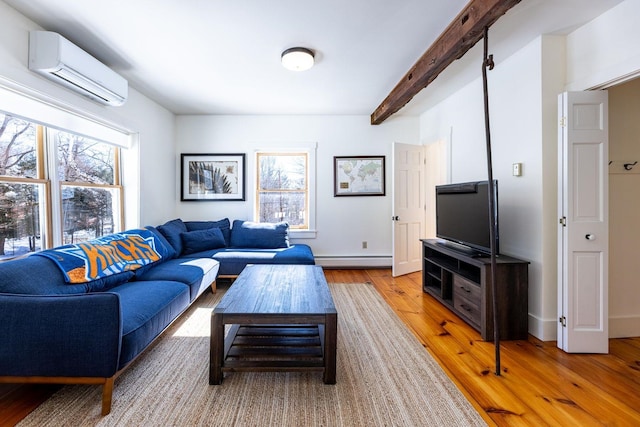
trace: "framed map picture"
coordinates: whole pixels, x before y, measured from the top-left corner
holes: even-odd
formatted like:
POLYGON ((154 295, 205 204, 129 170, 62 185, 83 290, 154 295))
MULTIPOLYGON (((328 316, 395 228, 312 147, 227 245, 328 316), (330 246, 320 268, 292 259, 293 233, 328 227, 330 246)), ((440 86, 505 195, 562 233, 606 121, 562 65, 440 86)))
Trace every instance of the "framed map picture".
POLYGON ((245 201, 245 154, 181 154, 181 201, 245 201))
POLYGON ((348 157, 334 156, 334 197, 341 196, 385 196, 385 156, 356 156, 348 157))

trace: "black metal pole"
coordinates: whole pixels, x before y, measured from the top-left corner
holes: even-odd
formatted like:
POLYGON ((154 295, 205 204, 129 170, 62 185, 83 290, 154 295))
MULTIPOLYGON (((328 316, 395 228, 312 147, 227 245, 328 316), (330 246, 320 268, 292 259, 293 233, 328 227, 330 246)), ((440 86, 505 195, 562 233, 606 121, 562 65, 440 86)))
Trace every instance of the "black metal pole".
POLYGON ((494 66, 493 55, 488 55, 488 27, 484 27, 484 55, 482 67, 483 88, 484 98, 485 130, 486 140, 487 166, 489 185, 489 224, 491 239, 490 243, 491 253, 491 279, 492 301, 493 323, 493 329, 495 353, 495 375, 501 376, 500 359, 500 340, 498 324, 498 316, 497 295, 498 289, 496 275, 496 237, 495 233, 496 225, 495 207, 496 201, 492 167, 491 143, 490 126, 487 69, 492 70, 494 66))

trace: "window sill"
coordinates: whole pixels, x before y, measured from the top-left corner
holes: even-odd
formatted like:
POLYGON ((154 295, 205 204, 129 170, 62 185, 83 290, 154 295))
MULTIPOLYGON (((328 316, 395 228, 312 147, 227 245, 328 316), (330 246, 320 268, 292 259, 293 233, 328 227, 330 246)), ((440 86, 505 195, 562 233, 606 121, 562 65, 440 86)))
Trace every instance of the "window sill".
POLYGON ((317 235, 317 231, 315 230, 295 230, 289 229, 290 238, 295 239, 315 239, 317 235))

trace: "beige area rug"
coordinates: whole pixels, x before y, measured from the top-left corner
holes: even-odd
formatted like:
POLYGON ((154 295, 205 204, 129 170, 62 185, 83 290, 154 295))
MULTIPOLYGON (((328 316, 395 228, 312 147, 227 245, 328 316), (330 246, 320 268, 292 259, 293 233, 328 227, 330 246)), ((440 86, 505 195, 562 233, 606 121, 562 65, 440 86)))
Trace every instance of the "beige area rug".
POLYGON ((210 312, 224 292, 204 294, 161 338, 115 381, 112 412, 101 418, 101 388, 97 386, 65 386, 21 422, 20 426, 318 426, 467 426, 486 425, 482 418, 376 291, 371 284, 330 284, 331 291, 338 311, 337 385, 324 385, 321 372, 227 373, 221 386, 208 385, 210 312))

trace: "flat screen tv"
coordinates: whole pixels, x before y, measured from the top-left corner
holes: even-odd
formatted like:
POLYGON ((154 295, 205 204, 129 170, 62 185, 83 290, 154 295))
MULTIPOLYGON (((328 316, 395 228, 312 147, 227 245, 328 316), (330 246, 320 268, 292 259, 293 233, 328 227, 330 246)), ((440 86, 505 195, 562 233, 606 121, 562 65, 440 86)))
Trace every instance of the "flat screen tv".
MULTIPOLYGON (((438 238, 445 239, 443 243, 453 243, 452 247, 472 255, 491 255, 491 239, 489 217, 489 189, 488 180, 462 183, 436 186, 436 234, 438 238)), ((495 198, 495 210, 493 214, 495 216, 496 254, 500 253, 498 247, 499 238, 498 229, 498 189, 497 180, 494 180, 495 198)))

